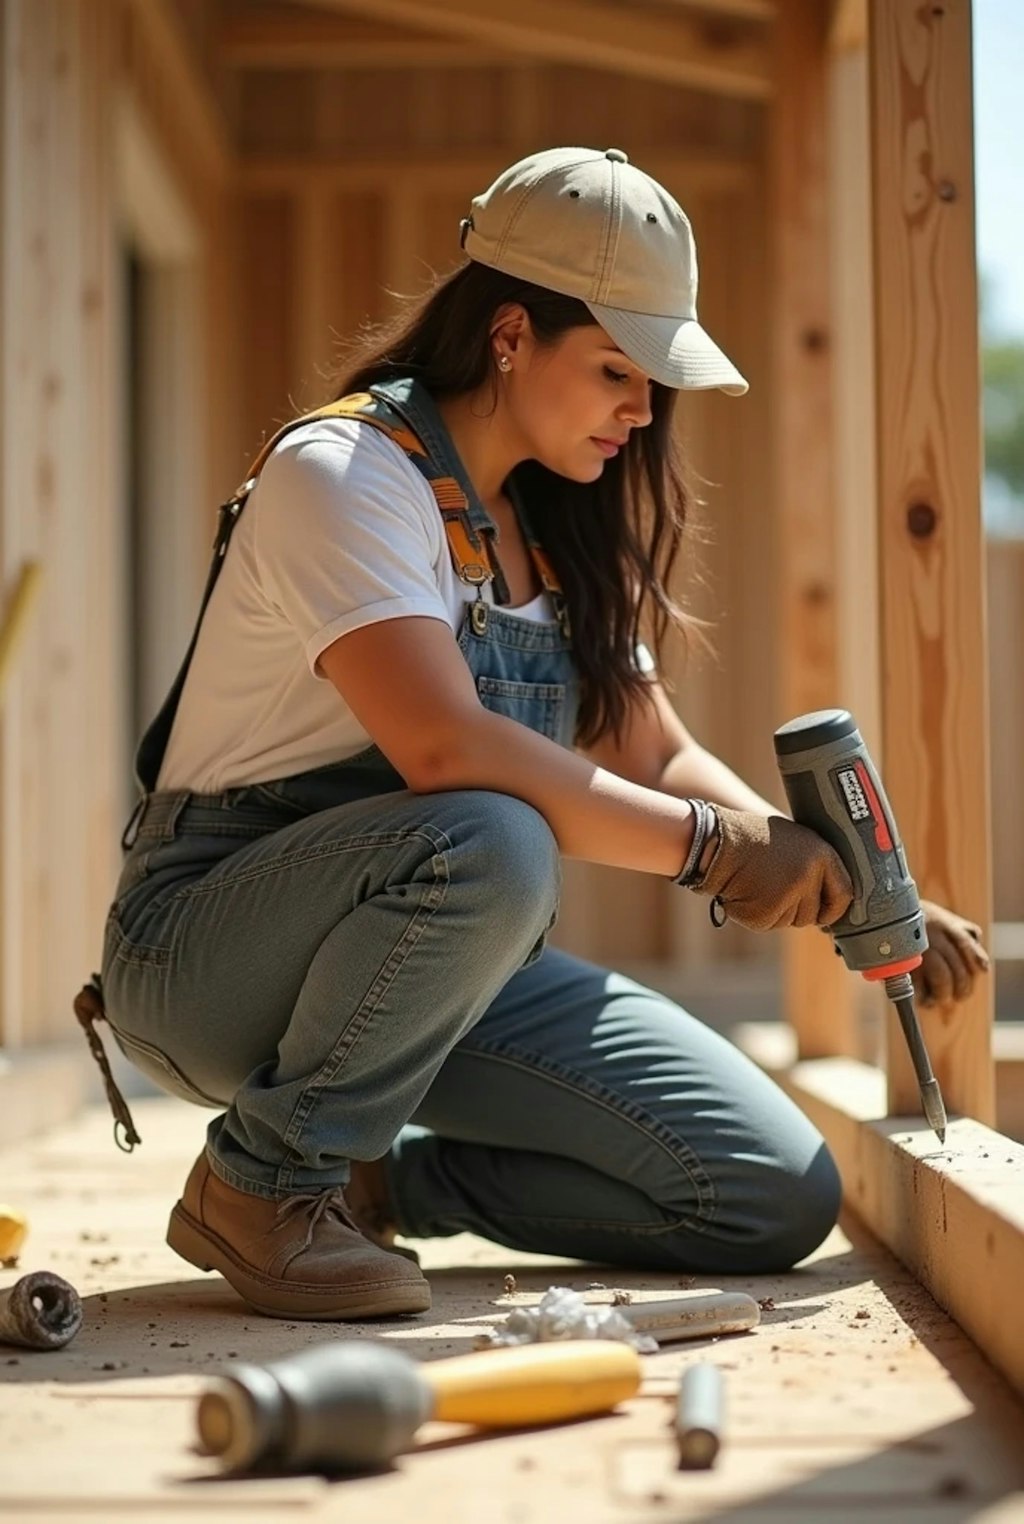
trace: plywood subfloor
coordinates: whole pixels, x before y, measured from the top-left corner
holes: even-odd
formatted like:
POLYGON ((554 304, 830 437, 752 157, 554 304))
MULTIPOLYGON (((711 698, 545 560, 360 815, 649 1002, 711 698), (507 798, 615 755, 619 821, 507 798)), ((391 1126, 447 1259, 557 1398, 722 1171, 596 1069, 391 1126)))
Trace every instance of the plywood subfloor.
POLYGON ((633 1275, 509 1252, 467 1236, 419 1245, 434 1288, 434 1310, 420 1319, 369 1325, 288 1324, 251 1315, 218 1276, 201 1276, 163 1244, 166 1215, 202 1139, 205 1116, 174 1101, 137 1103, 143 1147, 129 1158, 114 1149, 106 1112, 90 1111, 73 1124, 0 1155, 0 1197, 28 1210, 33 1227, 18 1268, 0 1271, 0 1287, 32 1269, 51 1268, 75 1284, 86 1301, 86 1324, 67 1350, 43 1355, 0 1346, 0 1516, 34 1521, 124 1519, 358 1521, 362 1524, 569 1524, 645 1524, 649 1521, 868 1521, 885 1524, 1024 1521, 1024 1408, 973 1346, 895 1262, 854 1224, 835 1232, 810 1263, 788 1276, 697 1281, 699 1288, 726 1284, 771 1301, 755 1334, 673 1347, 646 1358, 643 1393, 613 1415, 546 1430, 485 1436, 439 1424, 421 1430, 418 1447, 385 1474, 333 1482, 315 1477, 221 1480, 193 1447, 193 1411, 205 1378, 239 1359, 264 1360, 331 1337, 382 1338, 425 1360, 468 1351, 475 1333, 509 1310, 502 1279, 513 1270, 520 1298, 535 1297, 554 1282, 583 1289, 595 1280, 653 1298, 678 1288, 679 1277, 633 1275), (682 1368, 697 1358, 715 1361, 726 1375, 727 1442, 712 1472, 675 1471, 669 1429, 670 1400, 682 1368))

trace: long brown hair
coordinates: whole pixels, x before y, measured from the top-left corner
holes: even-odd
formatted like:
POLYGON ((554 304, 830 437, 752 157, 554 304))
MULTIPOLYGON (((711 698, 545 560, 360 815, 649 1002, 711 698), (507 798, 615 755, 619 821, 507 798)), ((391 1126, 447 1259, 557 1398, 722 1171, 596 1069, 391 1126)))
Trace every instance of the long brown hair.
MULTIPOLYGON (((649 684, 635 664, 634 651, 643 629, 658 661, 669 624, 691 636, 699 623, 669 596, 668 585, 686 528, 689 494, 671 427, 676 391, 655 383, 652 388, 652 423, 631 433, 628 446, 608 462, 593 484, 578 484, 531 460, 519 464, 512 473, 536 531, 563 585, 571 621, 573 653, 581 684, 577 742, 586 746, 609 731, 620 740, 631 699, 650 700, 649 684)), ((506 302, 524 306, 539 344, 553 344, 566 330, 595 323, 586 304, 471 261, 444 277, 389 324, 364 329, 335 379, 337 397, 365 390, 374 383, 401 375, 415 376, 433 397, 456 396, 491 384, 496 407, 498 382, 490 338, 493 315, 506 302)))

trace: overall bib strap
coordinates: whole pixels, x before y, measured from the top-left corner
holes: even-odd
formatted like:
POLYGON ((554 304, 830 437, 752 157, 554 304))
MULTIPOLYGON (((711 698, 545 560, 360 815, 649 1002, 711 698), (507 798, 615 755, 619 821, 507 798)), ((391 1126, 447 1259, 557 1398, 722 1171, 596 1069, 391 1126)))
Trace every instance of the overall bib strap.
POLYGON ((523 535, 544 589, 551 597, 559 626, 566 640, 571 640, 571 625, 567 600, 561 583, 554 566, 533 530, 529 515, 521 496, 514 483, 510 481, 508 490, 523 535))
POLYGON ((504 579, 492 560, 486 537, 479 534, 470 521, 466 496, 458 482, 435 463, 411 426, 386 400, 369 392, 351 394, 287 422, 263 445, 238 488, 220 507, 211 564, 191 639, 176 677, 156 717, 147 728, 136 750, 134 774, 141 793, 122 834, 121 845, 125 852, 134 844, 148 798, 154 791, 207 606, 212 596, 234 528, 269 456, 283 438, 294 429, 322 419, 353 418, 378 429, 400 447, 430 485, 442 517, 453 562, 461 579, 477 587, 479 601, 484 583, 491 581, 504 586, 504 579))

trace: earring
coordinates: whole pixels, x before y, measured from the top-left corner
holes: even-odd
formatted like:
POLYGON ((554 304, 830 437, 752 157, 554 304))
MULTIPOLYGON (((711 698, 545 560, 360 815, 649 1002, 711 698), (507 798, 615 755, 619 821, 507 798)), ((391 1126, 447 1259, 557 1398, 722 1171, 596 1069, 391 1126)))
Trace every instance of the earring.
POLYGON ((503 355, 499 357, 498 364, 500 371, 507 373, 511 368, 511 362, 508 356, 503 355))

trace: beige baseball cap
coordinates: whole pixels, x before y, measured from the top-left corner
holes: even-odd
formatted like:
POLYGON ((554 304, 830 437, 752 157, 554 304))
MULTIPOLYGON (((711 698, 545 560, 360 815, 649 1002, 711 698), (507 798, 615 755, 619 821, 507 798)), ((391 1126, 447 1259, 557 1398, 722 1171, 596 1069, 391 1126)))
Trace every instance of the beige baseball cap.
POLYGON ((689 221, 677 202, 656 181, 632 164, 622 150, 567 147, 546 150, 516 162, 471 203, 471 213, 462 223, 462 246, 471 259, 583 302, 624 353, 655 380, 671 388, 718 389, 737 396, 749 390, 746 380, 696 320, 697 276, 696 249, 689 221))

